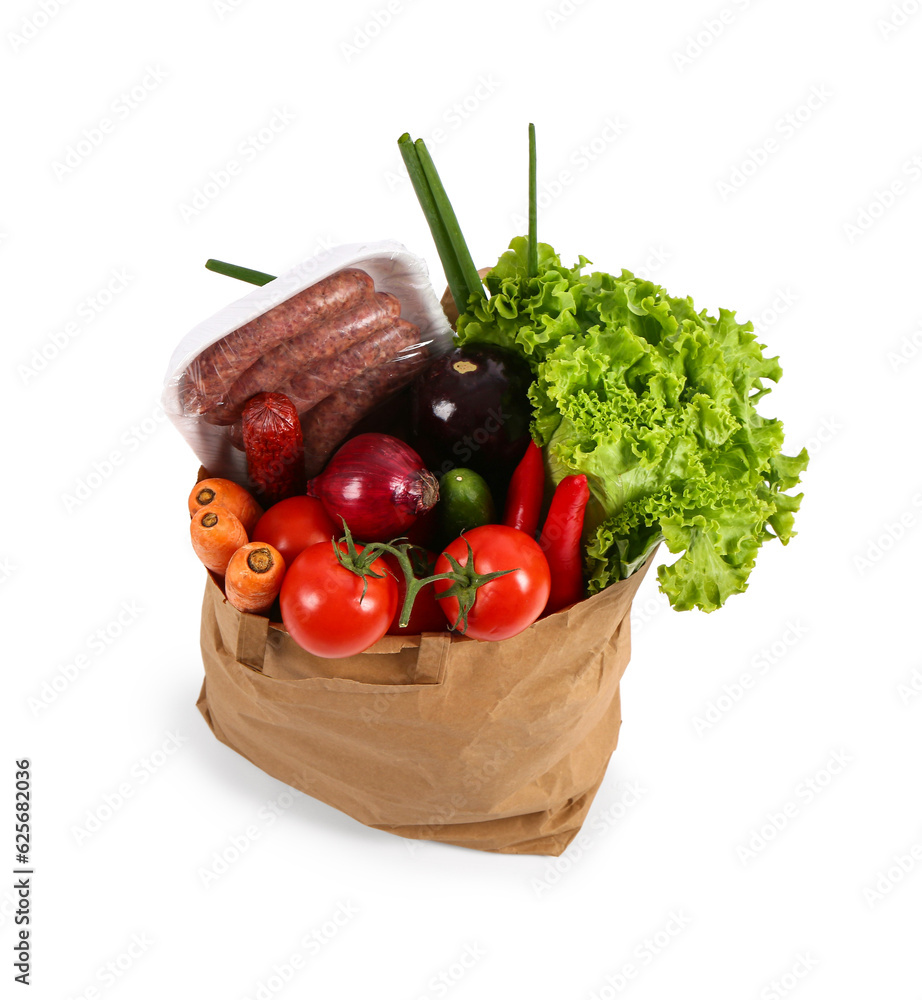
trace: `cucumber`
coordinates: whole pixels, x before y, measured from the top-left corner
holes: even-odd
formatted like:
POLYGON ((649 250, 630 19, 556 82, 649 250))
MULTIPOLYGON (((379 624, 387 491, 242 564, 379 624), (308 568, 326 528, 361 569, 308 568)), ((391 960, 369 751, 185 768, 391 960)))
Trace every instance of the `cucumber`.
POLYGON ((487 524, 495 523, 495 507, 490 488, 482 476, 470 469, 456 468, 444 474, 439 481, 439 501, 436 508, 438 519, 440 536, 446 544, 456 538, 464 531, 487 524))

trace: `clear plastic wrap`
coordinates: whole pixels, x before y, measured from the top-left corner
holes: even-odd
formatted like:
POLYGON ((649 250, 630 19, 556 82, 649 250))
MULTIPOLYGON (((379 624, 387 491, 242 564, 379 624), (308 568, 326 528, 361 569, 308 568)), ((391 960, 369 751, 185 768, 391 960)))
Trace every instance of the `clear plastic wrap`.
POLYGON ((306 261, 230 305, 190 331, 174 351, 166 376, 162 403, 166 412, 208 471, 252 488, 243 447, 241 416, 246 401, 259 392, 281 392, 290 398, 298 411, 304 434, 307 475, 315 475, 352 428, 408 383, 431 360, 451 348, 453 333, 428 278, 426 264, 395 241, 341 246, 306 261))

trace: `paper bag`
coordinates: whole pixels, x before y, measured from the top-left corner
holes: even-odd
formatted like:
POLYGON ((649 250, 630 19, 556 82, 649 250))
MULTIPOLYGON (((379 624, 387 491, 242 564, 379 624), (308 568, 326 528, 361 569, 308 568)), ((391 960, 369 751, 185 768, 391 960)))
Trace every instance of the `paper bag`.
POLYGON ((375 828, 406 837, 502 853, 560 855, 579 832, 616 746, 621 722, 619 685, 630 656, 630 606, 653 555, 635 575, 588 599, 533 624, 518 636, 499 642, 483 642, 451 633, 385 637, 361 655, 338 659, 318 658, 300 648, 282 627, 261 616, 240 613, 227 603, 216 581, 209 576, 203 604, 201 639, 205 678, 197 706, 217 738, 269 774, 375 828))

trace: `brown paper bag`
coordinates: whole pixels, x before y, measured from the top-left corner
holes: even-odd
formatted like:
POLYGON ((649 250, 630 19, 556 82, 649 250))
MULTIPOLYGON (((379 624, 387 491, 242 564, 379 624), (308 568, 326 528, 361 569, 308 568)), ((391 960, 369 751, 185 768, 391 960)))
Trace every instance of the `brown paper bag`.
POLYGON ((204 597, 201 637, 205 676, 197 706, 217 738, 271 775, 377 829, 403 836, 504 853, 560 855, 579 831, 604 776, 621 724, 619 685, 630 656, 630 605, 653 557, 636 574, 589 599, 539 621, 514 638, 488 643, 449 633, 384 638, 361 655, 339 659, 318 658, 298 647, 283 628, 264 617, 236 612, 210 576, 204 597))

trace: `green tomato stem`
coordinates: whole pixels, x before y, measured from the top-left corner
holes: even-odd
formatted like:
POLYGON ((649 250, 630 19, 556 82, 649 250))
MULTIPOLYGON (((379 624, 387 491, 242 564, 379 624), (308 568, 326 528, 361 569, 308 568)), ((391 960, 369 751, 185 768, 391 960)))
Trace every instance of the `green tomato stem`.
POLYGON ((451 630, 459 629, 462 634, 466 632, 468 614, 475 601, 478 590, 492 580, 517 570, 514 569, 497 571, 487 574, 478 574, 475 569, 472 549, 468 541, 468 560, 465 566, 446 553, 447 558, 452 568, 449 572, 420 577, 416 575, 410 555, 411 551, 419 548, 407 542, 398 544, 399 540, 368 543, 359 554, 351 534, 343 519, 344 536, 338 540, 333 540, 334 551, 339 564, 362 578, 364 583, 362 600, 367 590, 367 577, 380 578, 384 575, 370 571, 371 565, 386 552, 395 557, 404 575, 407 587, 398 625, 402 628, 407 626, 415 600, 420 590, 429 585, 442 580, 451 581, 451 586, 438 598, 455 597, 459 603, 459 614, 455 622, 450 624, 451 630), (340 546, 344 542, 348 552, 343 553, 340 546))

